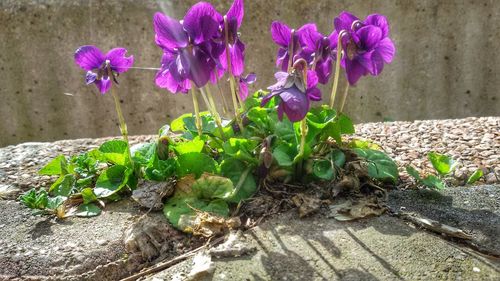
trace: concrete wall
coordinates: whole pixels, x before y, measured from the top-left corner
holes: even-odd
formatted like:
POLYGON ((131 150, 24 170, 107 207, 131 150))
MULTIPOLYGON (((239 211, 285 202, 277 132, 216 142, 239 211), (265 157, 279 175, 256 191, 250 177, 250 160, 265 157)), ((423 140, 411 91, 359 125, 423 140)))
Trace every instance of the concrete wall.
MULTIPOLYGON (((500 0, 472 0, 468 1, 436 0, 391 1, 341 0, 330 1, 324 0, 247 0, 242 36, 247 45, 247 70, 258 72, 259 80, 255 88, 266 87, 272 82, 276 49, 270 38, 269 26, 273 20, 280 19, 292 26, 298 26, 310 21, 315 21, 323 33, 331 32, 333 17, 343 10, 351 11, 361 17, 374 12, 384 13, 390 20, 392 37, 397 47, 397 55, 392 65, 386 67, 379 78, 363 78, 353 90, 345 108, 357 122, 380 121, 386 118, 397 120, 432 119, 500 115, 500 57, 497 50, 500 45, 500 0)), ((63 0, 24 0, 20 1, 0 0, 0 94, 2 101, 0 108, 0 146, 26 141, 39 141, 69 138, 106 136, 119 134, 111 95, 100 96, 95 88, 84 86, 84 72, 73 63, 73 53, 79 45, 94 44, 105 50, 115 46, 124 46, 135 56, 136 66, 158 67, 161 52, 153 43, 152 15, 159 9, 179 19, 195 1, 171 0, 146 1, 126 0, 63 0)), ((119 92, 131 134, 151 134, 170 119, 192 109, 190 96, 175 96, 154 86, 154 71, 132 70, 122 76, 119 92)), ((230 0, 211 0, 218 10, 224 12, 230 5, 230 0)), ((325 97, 329 95, 330 85, 324 93, 325 97)))

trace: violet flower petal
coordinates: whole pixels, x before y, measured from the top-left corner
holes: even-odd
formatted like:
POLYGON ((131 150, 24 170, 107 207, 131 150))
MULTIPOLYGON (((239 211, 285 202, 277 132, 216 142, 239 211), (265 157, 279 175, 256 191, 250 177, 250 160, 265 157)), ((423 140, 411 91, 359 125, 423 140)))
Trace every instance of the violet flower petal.
POLYGON ((154 15, 153 24, 156 35, 155 41, 160 47, 164 47, 168 49, 173 50, 177 48, 182 48, 188 46, 188 38, 186 33, 183 28, 182 24, 177 20, 169 17, 159 12, 154 15))
POLYGON ((322 39, 323 35, 317 31, 317 29, 316 25, 312 23, 308 23, 299 28, 296 33, 299 39, 299 41, 303 47, 306 47, 312 50, 316 50, 318 46, 318 42, 322 39))
POLYGON ((133 65, 134 61, 134 57, 132 56, 126 57, 125 55, 128 51, 124 48, 114 48, 107 53, 105 57, 105 60, 109 60, 110 62, 111 69, 116 72, 121 73, 125 72, 133 65))
POLYGON ((348 12, 344 11, 339 14, 339 16, 334 19, 334 23, 335 29, 338 33, 343 30, 347 31, 351 31, 352 23, 357 20, 359 20, 359 18, 348 12))
POLYGON ((108 77, 108 79, 95 80, 95 84, 101 93, 104 94, 111 88, 111 81, 108 77))
POLYGON ((356 60, 352 60, 347 59, 343 60, 345 62, 345 66, 347 79, 350 85, 355 85, 357 81, 358 81, 360 77, 365 75, 369 72, 356 60))
POLYGON ((384 61, 382 57, 379 52, 374 51, 372 54, 371 58, 372 64, 372 71, 370 71, 370 74, 374 76, 375 76, 379 75, 382 71, 384 66, 384 61))
POLYGON ((385 16, 378 14, 371 14, 364 20, 364 24, 369 25, 373 25, 378 27, 381 28, 382 32, 382 38, 385 38, 389 36, 390 30, 388 22, 385 16))
POLYGON ((307 89, 312 88, 317 86, 319 80, 317 75, 315 71, 309 70, 307 72, 307 83, 306 87, 307 89))
POLYGON ((217 33, 219 32, 219 23, 223 21, 223 17, 219 14, 211 4, 204 2, 199 2, 191 7, 186 14, 183 21, 183 26, 186 31, 191 39, 192 39, 194 44, 199 44, 214 37, 217 37, 217 33))
POLYGON ((272 98, 281 93, 279 91, 275 91, 273 92, 272 92, 263 97, 261 103, 261 107, 265 106, 272 98))
POLYGON ((244 14, 244 4, 243 0, 234 0, 233 4, 231 6, 226 15, 229 21, 230 20, 235 19, 237 23, 238 30, 241 26, 243 20, 244 14))
POLYGON ((287 49, 290 42, 291 36, 291 29, 286 25, 285 24, 278 21, 274 21, 271 25, 271 33, 273 41, 277 44, 287 49))
POLYGON ((277 55, 276 66, 279 67, 282 71, 286 72, 288 70, 289 58, 288 50, 283 48, 279 48, 277 55))
POLYGON ((245 101, 248 96, 248 86, 246 82, 240 79, 239 84, 239 96, 242 101, 245 101))
POLYGON ((291 87, 282 91, 279 95, 281 99, 280 105, 283 105, 283 110, 291 122, 296 122, 302 120, 306 115, 309 110, 310 103, 309 100, 305 94, 301 92, 295 87, 291 87))
POLYGON ((104 61, 104 56, 100 50, 96 47, 91 45, 86 45, 78 48, 75 52, 74 57, 75 63, 79 65, 83 69, 89 71, 99 68, 104 61))
POLYGON ((181 56, 181 59, 188 70, 188 78, 194 82, 198 88, 204 87, 210 79, 211 71, 215 67, 215 63, 203 52, 197 48, 194 48, 192 53, 188 52, 183 52, 183 56, 181 56))
POLYGON ((391 39, 387 37, 381 40, 377 48, 376 47, 376 52, 380 54, 383 59, 386 63, 391 63, 396 51, 394 44, 391 39))
POLYGON ((175 93, 187 93, 188 89, 190 88, 190 84, 188 80, 186 78, 185 80, 180 82, 175 79, 169 69, 163 69, 165 70, 161 70, 156 74, 155 81, 156 85, 161 88, 165 88, 169 90, 170 92, 175 93))
POLYGON ((97 78, 97 74, 91 71, 88 71, 86 74, 86 83, 87 85, 91 84, 95 82, 97 78))
POLYGON ((274 75, 277 81, 276 83, 268 87, 268 89, 272 91, 276 91, 282 89, 284 86, 289 76, 290 75, 286 72, 278 72, 274 74, 274 75))
POLYGON ((359 42, 356 42, 359 46, 362 49, 367 51, 371 50, 377 46, 382 38, 382 31, 379 27, 373 26, 365 26, 363 27, 362 27, 358 30, 356 32, 357 37, 352 37, 355 39, 359 40, 359 42))
POLYGON ((278 118, 281 122, 283 120, 284 108, 284 104, 280 103, 278 106, 277 110, 278 118))
POLYGON ((240 78, 245 81, 248 84, 253 84, 257 79, 257 75, 254 73, 250 73, 245 77, 240 78))
POLYGON ((245 60, 244 54, 245 46, 241 41, 237 40, 236 44, 234 46, 230 46, 229 48, 230 50, 232 73, 235 76, 239 76, 243 73, 245 65, 244 66, 245 60))
POLYGON ((316 73, 318 78, 318 82, 322 84, 327 84, 332 73, 333 64, 333 60, 330 56, 325 60, 321 60, 317 62, 316 67, 316 73))

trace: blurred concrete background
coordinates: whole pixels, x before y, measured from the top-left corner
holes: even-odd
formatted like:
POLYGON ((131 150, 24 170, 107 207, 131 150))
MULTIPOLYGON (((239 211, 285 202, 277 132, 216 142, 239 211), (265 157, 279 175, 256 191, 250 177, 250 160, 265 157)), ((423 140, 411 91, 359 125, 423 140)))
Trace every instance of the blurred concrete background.
MULTIPOLYGON (((253 89, 264 88, 273 83, 274 61, 277 48, 271 41, 269 29, 271 21, 280 19, 294 28, 313 20, 324 34, 333 29, 333 18, 344 9, 362 17, 375 12, 386 14, 391 24, 391 36, 398 48, 393 64, 386 66, 381 77, 365 77, 351 90, 346 109, 356 122, 455 118, 470 116, 500 116, 500 57, 497 50, 500 45, 500 0, 439 0, 386 0, 382 1, 352 0, 247 0, 241 36, 247 47, 247 70, 258 73, 258 81, 253 89)), ((158 67, 162 51, 155 46, 151 20, 155 11, 162 11, 173 17, 182 18, 187 8, 197 1, 175 0, 142 1, 126 0, 0 0, 0 146, 29 141, 44 141, 72 138, 118 135, 117 120, 111 95, 101 96, 94 86, 84 86, 84 72, 73 63, 73 53, 80 45, 95 44, 105 51, 115 46, 124 46, 135 56, 135 66, 158 67)), ((120 77, 119 91, 130 134, 154 134, 161 125, 192 108, 191 97, 171 94, 154 86, 154 71, 131 70, 120 77)), ((232 0, 210 0, 223 15, 231 4, 232 0)), ((323 93, 323 97, 329 97, 330 84, 323 93)))

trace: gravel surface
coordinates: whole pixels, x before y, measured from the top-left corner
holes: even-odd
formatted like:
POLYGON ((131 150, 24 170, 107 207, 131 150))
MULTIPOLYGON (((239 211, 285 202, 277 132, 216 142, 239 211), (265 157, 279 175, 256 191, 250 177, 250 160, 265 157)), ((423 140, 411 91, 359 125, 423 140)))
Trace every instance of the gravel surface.
MULTIPOLYGON (((412 186, 413 182, 404 171, 406 165, 410 164, 424 172, 432 172, 432 168, 426 154, 430 151, 435 151, 451 155, 461 163, 455 174, 459 178, 463 179, 479 168, 484 169, 485 175, 481 181, 489 184, 500 183, 500 117, 484 117, 447 120, 437 120, 406 122, 370 123, 356 125, 356 137, 372 140, 383 147, 386 152, 397 162, 400 167, 402 181, 400 186, 412 186)), ((26 143, 0 148, 0 186, 11 185, 25 191, 30 188, 50 185, 56 179, 46 176, 40 176, 36 173, 43 165, 59 154, 72 155, 98 147, 101 143, 112 138, 101 138, 99 139, 83 139, 58 141, 51 143, 26 143)), ((132 144, 153 140, 155 136, 131 136, 130 140, 132 144)), ((465 181, 461 180, 455 183, 459 185, 465 181)))
POLYGON ((482 182, 492 184, 500 182, 500 117, 484 117, 480 118, 472 117, 471 118, 442 120, 434 120, 407 122, 370 123, 356 125, 356 137, 370 139, 381 146, 396 161, 400 168, 403 185, 413 184, 404 170, 407 165, 411 165, 426 173, 432 173, 433 169, 426 155, 431 151, 447 154, 459 161, 459 166, 455 172, 455 176, 464 180, 455 184, 463 184, 466 177, 478 169, 483 169, 484 175, 482 182))

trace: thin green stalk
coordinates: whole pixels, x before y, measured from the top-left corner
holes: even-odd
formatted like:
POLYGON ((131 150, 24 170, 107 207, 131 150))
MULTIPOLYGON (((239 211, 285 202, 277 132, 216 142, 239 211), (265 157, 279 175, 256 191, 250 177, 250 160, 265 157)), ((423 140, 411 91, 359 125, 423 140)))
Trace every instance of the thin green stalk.
POLYGON ((220 115, 217 111, 210 89, 206 85, 204 88, 200 88, 201 93, 215 121, 219 130, 221 137, 224 141, 226 139, 224 133, 220 115), (208 96, 208 101, 207 99, 208 96))
POLYGON ((342 113, 343 111, 343 109, 345 104, 349 89, 349 84, 347 81, 346 86, 344 92, 341 98, 341 107, 340 105, 339 113, 342 113))
POLYGON ((197 94, 194 83, 191 82, 191 92, 195 114, 195 123, 198 133, 198 134, 201 138, 202 134, 202 123, 199 111, 199 106, 197 96, 197 94))
POLYGON ((288 53, 289 57, 288 66, 288 74, 289 72, 290 74, 293 69, 293 58, 294 48, 293 47, 294 43, 294 39, 295 31, 293 28, 291 31, 290 45, 289 46, 288 53))
POLYGON ((216 77, 216 83, 218 91, 218 92, 221 97, 223 108, 223 114, 227 114, 228 112, 228 108, 226 99, 222 90, 219 83, 219 79, 220 78, 216 77))
POLYGON ((231 59, 229 51, 229 37, 227 16, 224 16, 224 20, 225 40, 226 54, 227 66, 229 75, 230 85, 235 116, 236 121, 242 133, 244 129, 243 126, 241 119, 240 112, 238 106, 238 99, 236 91, 236 85, 235 78, 232 72, 232 68, 231 59))
MULTIPOLYGON (((115 87, 111 87, 111 93, 114 100, 115 106, 115 107, 119 121, 119 125, 122 136, 127 145, 127 151, 132 167, 134 167, 134 165, 130 150, 130 146, 128 138, 128 132, 126 123, 122 112, 119 98, 115 90, 115 87)), ((113 83, 114 78, 113 73, 109 64, 109 62, 107 62, 107 66, 108 78, 111 80, 110 83, 113 83)))
POLYGON ((337 47, 337 53, 335 71, 334 81, 333 84, 332 91, 330 99, 330 108, 333 109, 334 104, 336 95, 336 91, 337 91, 340 72, 341 57, 342 51, 342 38, 345 32, 346 31, 341 31, 338 36, 337 47))

